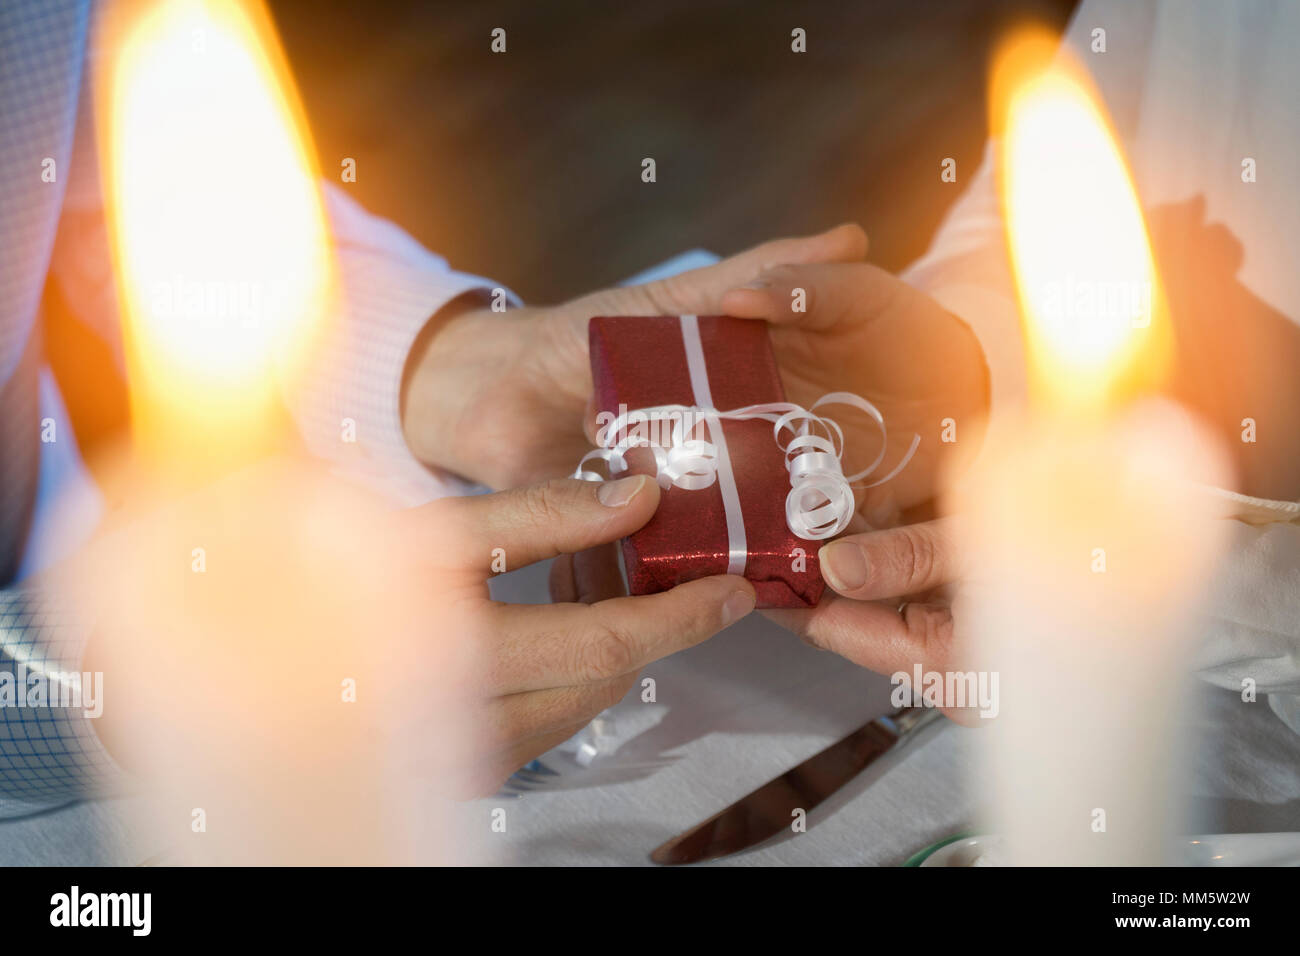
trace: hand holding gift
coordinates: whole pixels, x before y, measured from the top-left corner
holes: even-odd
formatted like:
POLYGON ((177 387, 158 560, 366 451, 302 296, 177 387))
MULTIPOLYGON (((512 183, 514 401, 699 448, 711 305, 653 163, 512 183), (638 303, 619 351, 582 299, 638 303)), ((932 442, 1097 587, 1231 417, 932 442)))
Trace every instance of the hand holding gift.
POLYGON ((592 393, 587 326, 592 315, 717 314, 726 291, 751 280, 765 269, 783 263, 853 262, 865 255, 866 238, 859 226, 843 225, 814 236, 772 240, 710 266, 645 284, 601 290, 559 305, 495 312, 485 308, 466 308, 435 319, 411 352, 402 396, 404 432, 412 452, 425 463, 494 488, 508 488, 568 474, 591 444, 581 428, 592 393))
MULTIPOLYGON (((860 505, 873 524, 886 524, 891 510, 910 508, 934 498, 941 472, 963 468, 980 446, 989 400, 988 374, 982 349, 971 328, 922 292, 875 265, 859 262, 779 266, 763 272, 751 283, 726 293, 721 306, 728 315, 767 320, 785 391, 791 401, 806 407, 829 391, 848 391, 863 396, 879 410, 887 426, 887 452, 881 474, 892 470, 908 448, 912 434, 923 436, 915 458, 899 476, 868 493, 860 505), (959 441, 940 440, 946 419, 955 423, 959 441)), ((874 424, 861 416, 844 415, 846 470, 853 473, 872 461, 880 449, 881 437, 874 424)))
MULTIPOLYGON (((772 338, 782 358, 789 393, 806 398, 828 374, 869 398, 884 414, 893 448, 901 432, 911 427, 924 436, 915 458, 903 472, 868 498, 872 529, 858 529, 821 550, 822 575, 836 593, 812 611, 775 611, 771 616, 809 641, 877 672, 909 671, 916 662, 941 671, 953 666, 954 617, 948 589, 960 573, 954 517, 897 525, 898 511, 930 501, 938 492, 943 475, 961 471, 979 449, 988 406, 988 376, 981 347, 968 327, 920 291, 870 264, 781 268, 761 276, 759 287, 730 291, 723 301, 734 314, 765 317, 773 323, 772 338), (793 289, 804 289, 809 312, 790 314, 793 289), (947 418, 957 425, 959 442, 936 440, 947 418)), ((956 720, 974 719, 961 712, 947 711, 956 720)))
POLYGON ((855 475, 843 472, 844 435, 839 423, 816 412, 824 406, 851 406, 886 433, 880 413, 865 399, 847 392, 827 392, 807 408, 786 402, 765 324, 727 316, 593 317, 589 330, 598 419, 606 420, 597 437, 601 447, 585 455, 575 476, 598 481, 606 477, 593 469, 601 461, 611 478, 637 469, 655 477, 665 494, 651 523, 624 542, 624 558, 633 594, 655 593, 712 573, 739 574, 753 581, 761 607, 812 607, 824 588, 810 549, 847 528, 855 513, 855 483, 873 476, 867 488, 884 484, 907 464, 920 441, 916 434, 892 473, 873 477, 888 449, 883 444, 873 461, 855 475))
MULTIPOLYGON (((867 400, 881 415, 886 431, 882 436, 880 419, 850 408, 815 409, 818 414, 830 414, 843 432, 843 470, 847 477, 876 466, 863 485, 890 478, 867 490, 859 487, 858 504, 868 521, 856 520, 849 530, 896 523, 899 510, 926 502, 934 495, 942 469, 957 466, 979 447, 988 400, 987 372, 980 347, 970 329, 924 294, 874 266, 856 263, 775 267, 722 297, 730 315, 767 319, 781 388, 792 404, 809 410, 826 394, 847 390, 867 400), (953 444, 938 440, 945 418, 960 423, 963 441, 953 444), (923 436, 906 468, 893 475, 913 447, 913 436, 923 436)), ((945 541, 941 526, 917 525, 877 542, 889 588, 910 577, 920 580, 934 576, 923 569, 905 569, 907 546, 920 541, 914 553, 921 558, 925 544, 945 541)), ((586 555, 556 570, 557 594, 607 594, 594 583, 599 559, 586 555)), ((756 375, 751 359, 748 374, 733 367, 719 373, 722 381, 742 383, 736 399, 772 398, 773 393, 745 391, 771 373, 764 365, 756 375)), ((788 607, 815 605, 816 584, 798 583, 799 593, 813 600, 781 602, 788 607)), ((781 614, 783 622, 807 632, 806 614, 781 614)), ((855 597, 865 596, 869 586, 865 579, 850 589, 855 597)), ((646 392, 633 391, 629 405, 650 400, 646 392)), ((772 430, 769 424, 757 443, 772 445, 772 430)), ((838 591, 843 583, 830 568, 826 578, 838 591)), ((656 534, 658 514, 639 539, 656 534)), ((780 473, 767 479, 771 484, 784 479, 788 490, 789 474, 780 473)), ((804 542, 810 555, 815 555, 818 541, 804 542)), ((761 595, 760 606, 781 606, 761 595)), ((850 544, 824 550, 822 554, 855 547, 850 544)), ((906 592, 872 593, 876 599, 906 592)), ((732 407, 729 401, 717 401, 718 408, 732 407)), ((719 361, 731 362, 724 349, 719 361)), ((780 515, 765 520, 779 525, 780 515)), ((946 551, 935 560, 946 562, 946 551)))

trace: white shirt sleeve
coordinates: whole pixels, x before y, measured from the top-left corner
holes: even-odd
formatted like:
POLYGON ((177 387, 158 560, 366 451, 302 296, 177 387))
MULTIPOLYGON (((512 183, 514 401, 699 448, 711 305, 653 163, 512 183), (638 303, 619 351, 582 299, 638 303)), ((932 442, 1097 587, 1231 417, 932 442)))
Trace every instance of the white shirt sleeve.
POLYGON ((404 506, 416 505, 443 495, 468 493, 476 487, 452 475, 426 467, 410 451, 403 434, 400 407, 402 377, 408 355, 419 332, 442 307, 468 291, 493 289, 496 284, 477 276, 453 271, 444 259, 431 253, 394 224, 368 213, 338 187, 326 183, 324 197, 334 239, 339 285, 335 308, 313 367, 286 397, 309 449, 317 456, 335 463, 341 474, 364 482, 404 506))
MULTIPOLYGON (((477 490, 477 486, 420 464, 405 443, 400 420, 400 389, 407 356, 420 330, 445 305, 466 292, 499 287, 485 278, 456 271, 392 223, 368 213, 336 184, 324 182, 322 193, 334 245, 339 288, 314 362, 284 395, 309 451, 330 462, 346 477, 367 484, 399 505, 412 506, 440 496, 477 490)), ((88 97, 83 97, 70 175, 50 270, 71 309, 110 346, 120 371, 126 374, 123 348, 88 97)), ((520 304, 516 296, 504 289, 508 302, 520 304)))

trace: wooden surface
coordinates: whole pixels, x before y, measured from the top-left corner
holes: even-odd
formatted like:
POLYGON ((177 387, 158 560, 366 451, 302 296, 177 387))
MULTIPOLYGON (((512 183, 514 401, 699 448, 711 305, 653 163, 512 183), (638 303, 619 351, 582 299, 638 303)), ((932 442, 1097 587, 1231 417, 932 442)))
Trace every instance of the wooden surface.
POLYGON ((1074 0, 813 3, 713 2, 563 2, 389 3, 270 0, 301 89, 325 173, 337 176, 343 156, 357 159, 358 180, 346 187, 370 209, 395 220, 457 267, 504 281, 530 301, 553 301, 609 283, 690 247, 728 253, 777 235, 810 232, 847 219, 861 222, 871 235, 874 261, 897 270, 923 251, 944 210, 979 162, 985 130, 984 94, 990 45, 1008 26, 1029 17, 1061 29, 1074 0), (499 25, 507 30, 507 53, 490 52, 490 31, 499 25), (959 185, 940 182, 940 162, 957 159, 959 185), (640 176, 643 157, 656 159, 658 182, 645 185, 640 176), (792 28, 806 29, 808 53, 790 50, 792 28))

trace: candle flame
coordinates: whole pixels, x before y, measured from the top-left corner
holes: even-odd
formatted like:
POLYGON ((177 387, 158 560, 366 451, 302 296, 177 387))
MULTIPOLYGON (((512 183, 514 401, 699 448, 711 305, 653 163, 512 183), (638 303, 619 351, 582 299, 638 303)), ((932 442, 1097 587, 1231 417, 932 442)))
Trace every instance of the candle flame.
POLYGON ((993 85, 994 127, 1000 130, 1000 186, 1012 265, 1024 320, 1032 385, 1036 396, 1057 408, 1096 408, 1132 396, 1158 382, 1164 369, 1168 333, 1158 278, 1136 190, 1105 113, 1084 71, 1056 49, 1056 39, 1027 33, 1012 39, 1001 55, 993 85))
POLYGON ((145 448, 171 459, 229 462, 266 443, 277 426, 277 379, 300 365, 325 308, 332 281, 330 246, 310 139, 269 18, 259 4, 234 0, 172 0, 126 4, 108 29, 107 63, 98 88, 106 206, 126 335, 135 431, 145 448))

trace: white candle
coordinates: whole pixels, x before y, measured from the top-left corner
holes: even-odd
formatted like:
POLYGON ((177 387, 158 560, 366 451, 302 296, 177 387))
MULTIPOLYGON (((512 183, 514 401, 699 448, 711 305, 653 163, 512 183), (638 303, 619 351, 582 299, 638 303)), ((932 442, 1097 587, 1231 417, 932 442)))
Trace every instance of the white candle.
POLYGON ((1219 539, 1206 496, 1193 482, 1221 483, 1224 469, 1212 444, 1178 408, 1140 399, 1158 384, 1168 356, 1168 323, 1135 189, 1086 74, 1038 39, 1012 47, 993 85, 1003 128, 1000 169, 1004 210, 1028 347, 1032 412, 1015 424, 994 429, 980 468, 959 496, 958 507, 971 516, 966 547, 974 581, 957 610, 975 662, 1000 674, 1001 711, 988 736, 988 792, 1013 862, 1028 864, 1159 864, 1179 815, 1170 779, 1185 651, 1219 539))
POLYGON ((1167 840, 1179 824, 1180 806, 1171 785, 1180 699, 1197 611, 1219 543, 1219 526, 1210 518, 1209 499, 1187 480, 1190 474, 1213 480, 1221 476, 1216 457, 1177 407, 1147 404, 1104 427, 1063 431, 1060 419, 1048 418, 1025 423, 1010 436, 1016 443, 996 449, 968 490, 973 518, 966 545, 975 581, 958 609, 978 667, 999 674, 1000 714, 988 731, 989 795, 1013 862, 1032 864, 1151 864, 1163 862, 1167 840))

